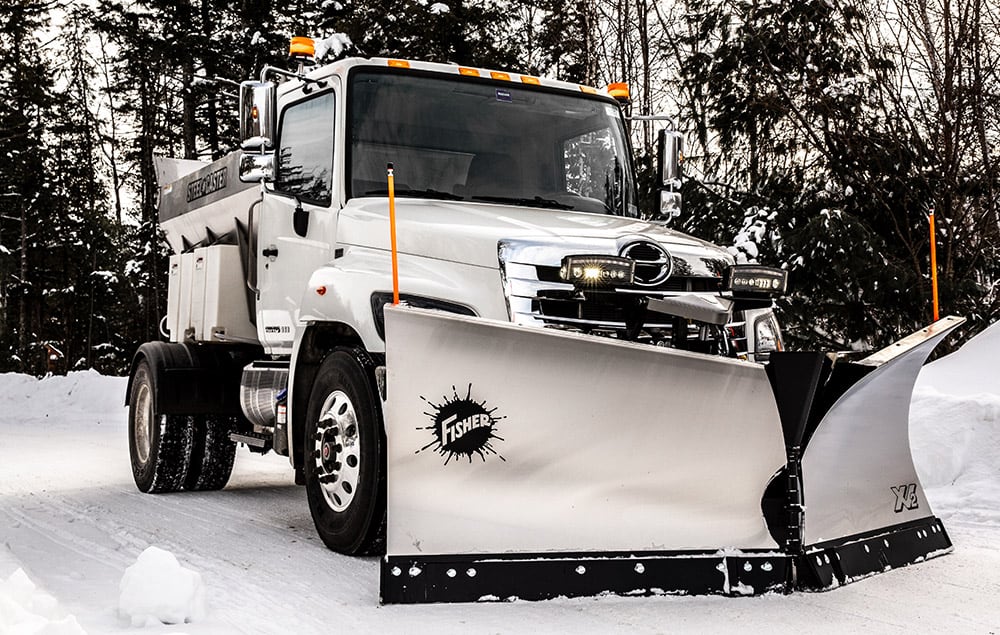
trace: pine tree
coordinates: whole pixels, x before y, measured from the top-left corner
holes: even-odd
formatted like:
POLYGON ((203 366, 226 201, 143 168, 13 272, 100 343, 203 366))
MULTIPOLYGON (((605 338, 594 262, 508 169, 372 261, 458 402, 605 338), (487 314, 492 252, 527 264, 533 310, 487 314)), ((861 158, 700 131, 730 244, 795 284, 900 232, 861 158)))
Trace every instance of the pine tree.
POLYGON ((0 267, 0 284, 3 288, 3 322, 0 333, 4 346, 4 366, 23 370, 35 370, 41 362, 37 328, 41 320, 41 305, 45 296, 43 285, 36 278, 36 270, 47 243, 52 194, 52 186, 46 164, 49 153, 45 143, 50 114, 54 104, 52 74, 37 45, 37 35, 47 21, 48 4, 34 0, 17 0, 0 8, 0 133, 4 160, 0 162, 0 241, 3 263, 0 267))
POLYGON ((308 30, 311 24, 317 24, 322 32, 341 32, 347 35, 353 46, 349 53, 366 57, 384 56, 510 69, 517 62, 511 44, 505 36, 511 18, 505 6, 494 1, 478 0, 408 0, 389 2, 385 0, 365 1, 346 0, 342 1, 324 1, 314 20, 307 19, 298 23, 297 28, 308 30))
POLYGON ((694 124, 694 178, 687 183, 685 229, 733 245, 740 258, 783 265, 791 270, 796 292, 782 303, 782 316, 793 342, 837 348, 878 345, 920 321, 916 311, 900 308, 906 291, 920 286, 920 269, 898 239, 921 220, 909 205, 927 191, 908 183, 905 195, 886 205, 892 196, 876 196, 883 184, 872 176, 891 173, 907 160, 904 146, 885 147, 868 107, 873 88, 870 70, 885 60, 866 56, 858 45, 866 29, 862 14, 849 5, 828 2, 764 3, 748 0, 720 2, 697 0, 687 3, 686 31, 680 41, 685 52, 681 69, 687 98, 685 112, 694 124), (905 228, 892 225, 905 216, 905 228))

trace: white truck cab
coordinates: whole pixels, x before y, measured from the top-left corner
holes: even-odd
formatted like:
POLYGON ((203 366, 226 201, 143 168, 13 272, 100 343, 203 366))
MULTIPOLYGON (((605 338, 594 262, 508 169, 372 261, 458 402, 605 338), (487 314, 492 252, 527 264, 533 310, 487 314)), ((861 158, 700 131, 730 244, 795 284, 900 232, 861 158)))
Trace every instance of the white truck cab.
MULTIPOLYGON (((727 250, 667 228, 638 207, 635 173, 625 118, 618 100, 589 87, 510 72, 395 59, 347 59, 294 73, 266 67, 259 82, 244 82, 241 111, 244 148, 161 189, 160 223, 172 248, 166 341, 143 344, 136 355, 129 384, 130 444, 134 477, 143 492, 222 488, 229 477, 236 445, 288 455, 300 483, 305 483, 316 528, 328 547, 350 554, 378 551, 385 519, 384 435, 381 410, 385 392, 383 307, 393 298, 387 166, 393 164, 399 287, 404 304, 546 328, 566 329, 759 362, 782 344, 770 297, 785 287, 784 273, 759 269, 737 276, 727 250), (760 292, 736 300, 727 292, 740 283, 760 292)), ((661 157, 664 206, 677 206, 676 136, 661 157)))

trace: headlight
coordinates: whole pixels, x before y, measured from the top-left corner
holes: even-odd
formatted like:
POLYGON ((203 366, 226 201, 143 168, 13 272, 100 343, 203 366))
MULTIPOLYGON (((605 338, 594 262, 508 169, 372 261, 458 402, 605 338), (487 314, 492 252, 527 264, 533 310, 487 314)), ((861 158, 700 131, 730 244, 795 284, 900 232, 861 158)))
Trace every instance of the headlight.
POLYGON ((758 318, 755 323, 755 342, 754 355, 755 361, 761 362, 766 361, 771 351, 780 351, 783 347, 779 329, 774 318, 773 314, 769 313, 758 318))
POLYGON ((615 256, 589 255, 572 255, 562 258, 560 270, 560 278, 579 287, 587 288, 604 287, 627 286, 633 284, 635 263, 632 259, 615 256))

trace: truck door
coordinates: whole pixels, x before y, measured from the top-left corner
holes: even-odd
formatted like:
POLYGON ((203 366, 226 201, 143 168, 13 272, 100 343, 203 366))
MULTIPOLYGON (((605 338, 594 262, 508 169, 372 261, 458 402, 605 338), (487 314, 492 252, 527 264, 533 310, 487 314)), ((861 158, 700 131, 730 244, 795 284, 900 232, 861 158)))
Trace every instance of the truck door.
POLYGON ((273 191, 266 194, 261 206, 256 247, 258 284, 259 290, 257 330, 259 338, 269 354, 282 355, 291 353, 302 298, 311 273, 333 257, 336 215, 332 209, 335 156, 335 92, 328 90, 298 99, 283 109, 280 116, 275 158, 275 179, 273 191))

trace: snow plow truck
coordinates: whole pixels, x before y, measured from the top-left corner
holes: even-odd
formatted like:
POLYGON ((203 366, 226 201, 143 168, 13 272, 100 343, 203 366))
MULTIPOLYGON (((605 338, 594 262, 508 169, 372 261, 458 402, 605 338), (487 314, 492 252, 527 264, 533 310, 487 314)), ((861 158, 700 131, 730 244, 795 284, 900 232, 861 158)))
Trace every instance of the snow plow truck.
MULTIPOLYGON (((788 284, 783 270, 736 264, 729 251, 672 230, 640 213, 620 85, 609 91, 511 72, 397 59, 347 59, 315 66, 310 39, 292 42, 293 70, 270 67, 241 87, 241 150, 160 186, 159 221, 172 250, 164 340, 140 345, 132 364, 127 392, 131 463, 136 486, 148 493, 221 489, 229 479, 237 446, 287 456, 324 544, 343 554, 381 554, 380 602, 399 603, 534 599, 581 595, 685 593, 739 595, 826 589, 951 550, 949 538, 925 499, 908 447, 908 408, 913 383, 927 355, 962 319, 947 317, 862 360, 820 352, 785 352, 772 305, 788 284)), ((660 215, 678 211, 680 134, 659 133, 660 215)))

